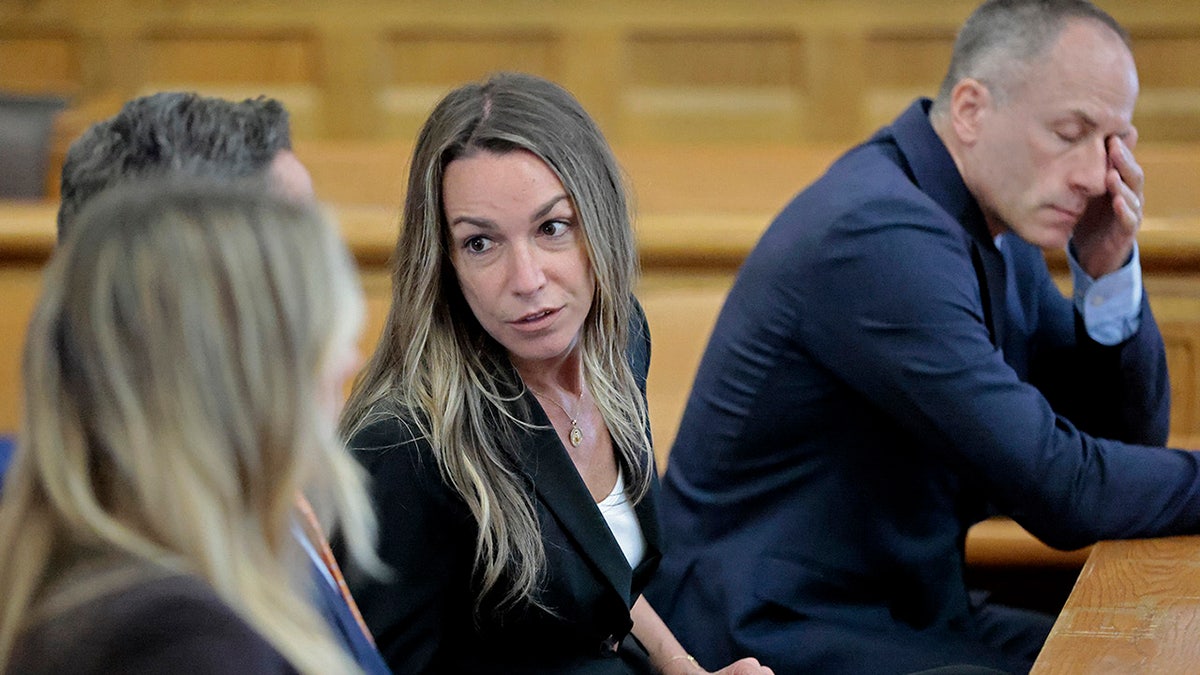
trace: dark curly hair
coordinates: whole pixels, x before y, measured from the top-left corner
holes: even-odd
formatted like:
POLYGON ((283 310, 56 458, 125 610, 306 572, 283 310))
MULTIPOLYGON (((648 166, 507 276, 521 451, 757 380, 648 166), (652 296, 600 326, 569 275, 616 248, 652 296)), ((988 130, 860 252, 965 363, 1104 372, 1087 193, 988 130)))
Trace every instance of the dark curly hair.
POLYGON ((165 92, 138 98, 128 102, 115 116, 92 126, 72 144, 66 156, 61 177, 61 202, 57 219, 59 240, 63 239, 83 205, 103 190, 128 180, 182 171, 193 175, 229 178, 247 177, 262 173, 279 151, 291 149, 288 113, 278 101, 264 97, 237 102, 182 92, 165 92))

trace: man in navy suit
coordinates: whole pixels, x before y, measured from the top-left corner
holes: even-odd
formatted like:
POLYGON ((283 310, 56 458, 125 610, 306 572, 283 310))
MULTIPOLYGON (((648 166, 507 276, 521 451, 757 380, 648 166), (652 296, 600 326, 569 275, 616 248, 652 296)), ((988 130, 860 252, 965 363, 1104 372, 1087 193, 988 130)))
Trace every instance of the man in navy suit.
MULTIPOLYGON (((313 190, 308 172, 291 151, 290 131, 287 112, 279 102, 265 98, 235 102, 188 93, 160 93, 129 101, 116 116, 92 126, 70 148, 64 162, 58 218, 59 240, 68 235, 80 210, 95 196, 113 185, 175 172, 207 178, 261 180, 268 189, 295 199, 313 199, 313 190)), ((317 551, 322 541, 310 541, 300 520, 294 530, 313 562, 314 604, 330 625, 332 631, 366 674, 391 673, 358 620, 317 551)))
POLYGON ((1102 539, 1200 532, 1200 457, 1163 447, 1168 432, 1169 388, 1162 339, 1143 293, 1135 239, 1142 216, 1143 174, 1132 153, 1138 137, 1131 120, 1139 86, 1127 34, 1108 14, 1081 0, 992 0, 979 7, 960 30, 946 79, 935 101, 919 100, 864 144, 852 149, 778 215, 738 274, 702 360, 663 482, 664 561, 648 596, 683 643, 702 662, 726 662, 751 653, 780 672, 889 673, 967 664, 1015 672, 1028 671, 1051 625, 1051 618, 973 601, 963 581, 963 543, 968 527, 993 513, 1007 514, 1050 545, 1071 549, 1102 539), (1065 299, 1052 282, 1040 248, 1068 248, 1075 296, 1065 299))

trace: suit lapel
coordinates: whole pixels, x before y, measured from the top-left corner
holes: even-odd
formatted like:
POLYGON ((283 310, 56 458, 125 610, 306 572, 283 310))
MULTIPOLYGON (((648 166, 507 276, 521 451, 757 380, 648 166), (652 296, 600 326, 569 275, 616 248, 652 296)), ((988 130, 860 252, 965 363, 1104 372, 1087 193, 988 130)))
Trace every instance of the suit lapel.
MULTIPOLYGON (((541 407, 531 394, 527 393, 525 399, 530 408, 533 423, 541 428, 527 430, 525 442, 520 444, 522 452, 526 453, 523 464, 533 484, 536 494, 560 525, 563 531, 571 540, 582 558, 592 565, 602 579, 623 599, 628 598, 632 582, 632 572, 624 555, 591 497, 582 479, 541 407)), ((644 527, 646 519, 639 517, 644 527)))
POLYGON ((1002 254, 990 240, 985 242, 974 239, 970 242, 972 259, 980 287, 981 300, 992 343, 1003 350, 1005 333, 1005 318, 1007 311, 1007 278, 1005 262, 1002 254))
POLYGON ((1004 257, 996 247, 978 203, 965 184, 949 152, 930 124, 928 114, 931 103, 928 99, 921 99, 899 116, 890 128, 893 138, 903 157, 901 163, 919 188, 963 227, 969 239, 970 254, 980 287, 980 297, 992 344, 1003 350, 1006 329, 1005 325, 1007 288, 1004 257))

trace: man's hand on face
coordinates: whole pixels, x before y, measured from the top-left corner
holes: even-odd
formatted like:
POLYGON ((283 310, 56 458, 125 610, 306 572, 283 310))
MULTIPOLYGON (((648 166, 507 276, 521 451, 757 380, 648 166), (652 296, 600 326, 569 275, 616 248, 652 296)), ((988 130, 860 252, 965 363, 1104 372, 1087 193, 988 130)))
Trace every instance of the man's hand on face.
POLYGON ((1144 172, 1134 158, 1133 151, 1137 141, 1136 128, 1124 137, 1114 135, 1106 139, 1108 166, 1106 177, 1107 193, 1092 200, 1073 233, 1074 250, 1084 271, 1095 280, 1127 264, 1143 215, 1144 172))

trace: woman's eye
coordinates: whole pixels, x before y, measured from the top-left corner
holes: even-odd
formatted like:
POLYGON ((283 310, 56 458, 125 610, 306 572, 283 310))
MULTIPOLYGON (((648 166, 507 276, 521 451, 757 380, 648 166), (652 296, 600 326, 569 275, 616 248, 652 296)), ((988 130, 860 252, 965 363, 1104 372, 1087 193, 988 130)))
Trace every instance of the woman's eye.
POLYGON ((569 226, 567 222, 558 220, 544 222, 540 227, 542 234, 549 236, 558 236, 564 233, 569 226))
POLYGON ((471 237, 464 242, 463 247, 470 252, 475 253, 481 253, 485 252, 491 248, 492 242, 485 237, 479 236, 471 237))

